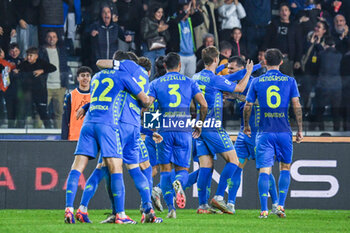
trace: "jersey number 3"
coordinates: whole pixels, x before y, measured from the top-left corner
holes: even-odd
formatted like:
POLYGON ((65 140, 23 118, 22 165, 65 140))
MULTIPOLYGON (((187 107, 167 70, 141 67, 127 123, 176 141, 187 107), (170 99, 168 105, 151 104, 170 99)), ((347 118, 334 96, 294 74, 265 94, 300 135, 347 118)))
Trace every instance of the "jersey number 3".
POLYGON ((272 85, 267 90, 266 94, 267 104, 270 108, 274 109, 279 107, 281 103, 281 95, 277 92, 281 90, 280 89, 278 86, 272 85), (276 99, 276 101, 273 105, 272 100, 273 95, 276 99))
POLYGON ((177 91, 179 88, 179 84, 170 84, 169 83, 168 88, 170 88, 169 94, 171 95, 175 95, 176 97, 176 102, 174 103, 169 103, 169 107, 178 107, 180 105, 181 101, 181 96, 179 92, 177 91))

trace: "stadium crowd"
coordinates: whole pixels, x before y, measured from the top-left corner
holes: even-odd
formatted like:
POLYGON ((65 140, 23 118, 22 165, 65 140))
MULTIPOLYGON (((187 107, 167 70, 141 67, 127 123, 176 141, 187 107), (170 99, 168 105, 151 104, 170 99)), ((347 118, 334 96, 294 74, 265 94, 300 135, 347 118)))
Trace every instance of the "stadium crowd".
MULTIPOLYGON (((94 72, 99 71, 95 63, 99 59, 111 59, 116 50, 129 51, 149 58, 152 63, 151 81, 155 75, 155 62, 158 57, 170 52, 178 52, 181 59, 181 73, 189 77, 202 69, 201 51, 208 46, 214 45, 220 50, 220 64, 225 64, 231 56, 238 56, 256 61, 263 61, 264 51, 269 48, 278 48, 283 54, 282 73, 295 77, 299 86, 304 115, 307 121, 309 130, 325 130, 324 121, 333 120, 333 131, 350 131, 350 95, 346 93, 350 86, 350 46, 348 22, 350 22, 350 1, 320 0, 167 0, 38 0, 0 0, 0 66, 2 71, 0 85, 0 121, 2 125, 7 117, 9 128, 23 128, 29 123, 26 118, 40 116, 45 128, 61 128, 64 100, 64 96, 71 88, 68 81, 73 75, 67 61, 78 57, 84 66, 90 66, 94 72)), ((238 119, 239 115, 235 104, 226 102, 224 112, 224 119, 238 119)), ((263 67, 252 74, 256 76, 263 74, 267 70, 263 67)), ((228 74, 228 70, 224 69, 220 74, 228 74)), ((39 123, 33 127, 43 127, 39 123)))

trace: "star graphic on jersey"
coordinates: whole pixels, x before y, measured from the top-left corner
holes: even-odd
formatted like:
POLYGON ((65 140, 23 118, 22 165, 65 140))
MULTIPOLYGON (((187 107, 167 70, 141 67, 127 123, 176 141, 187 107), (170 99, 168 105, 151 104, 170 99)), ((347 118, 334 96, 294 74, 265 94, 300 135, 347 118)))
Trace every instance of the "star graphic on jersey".
POLYGON ((155 113, 152 113, 153 118, 152 118, 151 122, 155 121, 153 120, 158 120, 159 122, 159 117, 161 116, 161 112, 160 114, 158 109, 155 113))

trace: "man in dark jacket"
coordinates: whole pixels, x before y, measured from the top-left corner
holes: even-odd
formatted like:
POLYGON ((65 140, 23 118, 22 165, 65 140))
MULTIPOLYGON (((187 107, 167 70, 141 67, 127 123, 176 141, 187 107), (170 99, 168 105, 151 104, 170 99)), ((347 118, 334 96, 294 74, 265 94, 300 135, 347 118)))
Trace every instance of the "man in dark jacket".
POLYGON ((38 47, 39 44, 38 39, 38 35, 39 13, 39 7, 33 7, 32 1, 26 0, 15 0, 16 20, 19 25, 17 28, 17 42, 19 46, 21 53, 21 57, 25 57, 25 51, 30 47, 38 47))
POLYGON ((181 61, 181 69, 180 73, 190 77, 195 73, 196 69, 196 58, 195 54, 196 50, 195 39, 194 35, 193 28, 203 23, 203 17, 201 12, 196 9, 192 9, 192 2, 188 0, 179 0, 179 8, 177 14, 170 18, 169 23, 169 29, 171 37, 168 49, 169 49, 169 52, 175 52, 179 53, 181 61))
POLYGON ((263 50, 271 48, 277 48, 282 52, 284 56, 283 60, 283 64, 280 68, 281 72, 289 76, 293 76, 293 67, 300 68, 300 63, 302 52, 302 44, 303 40, 300 35, 295 24, 290 21, 290 16, 291 12, 289 6, 286 4, 281 4, 279 11, 279 16, 280 16, 277 20, 273 20, 271 24, 269 25, 265 39, 263 50))
POLYGON ((318 125, 320 130, 324 130, 323 114, 326 106, 331 104, 332 113, 333 127, 334 131, 339 131, 340 127, 340 110, 342 93, 342 83, 340 71, 340 67, 342 58, 342 54, 336 50, 335 45, 335 40, 331 37, 325 37, 325 50, 319 53, 319 59, 317 63, 318 71, 318 76, 315 93, 316 109, 315 122, 311 123, 316 123, 314 126, 318 125))
POLYGON ((340 14, 339 14, 334 17, 334 28, 332 32, 332 35, 335 39, 336 46, 337 50, 343 54, 345 54, 348 50, 348 41, 350 40, 349 33, 349 28, 347 24, 346 20, 344 16, 340 14))
POLYGON ((63 109, 64 96, 68 87, 68 80, 71 75, 71 71, 68 66, 67 59, 67 55, 64 47, 57 47, 58 38, 55 31, 48 31, 46 37, 46 41, 45 45, 40 48, 39 57, 47 62, 52 64, 57 67, 56 71, 49 74, 47 79, 48 101, 49 105, 51 105, 53 109, 52 113, 52 117, 54 124, 54 128, 61 128, 63 109))
POLYGON ((112 21, 112 12, 110 6, 104 6, 101 11, 101 19, 93 24, 91 33, 92 39, 92 46, 93 50, 92 61, 91 67, 93 67, 94 71, 98 71, 97 66, 96 68, 95 62, 99 59, 112 59, 114 52, 118 50, 118 38, 129 43, 132 39, 130 35, 126 36, 125 37, 124 32, 120 26, 112 21))
POLYGON ((3 50, 6 55, 7 55, 10 42, 10 38, 16 34, 16 22, 14 6, 14 2, 10 0, 1 0, 0 3, 0 46, 3 50))

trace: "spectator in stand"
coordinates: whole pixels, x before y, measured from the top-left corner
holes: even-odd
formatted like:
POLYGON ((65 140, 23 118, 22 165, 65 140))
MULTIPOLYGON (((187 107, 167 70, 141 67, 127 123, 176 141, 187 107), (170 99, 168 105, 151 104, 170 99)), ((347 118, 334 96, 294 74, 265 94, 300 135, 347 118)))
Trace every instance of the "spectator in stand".
POLYGON ((271 20, 271 0, 244 0, 243 5, 247 15, 245 20, 245 24, 243 26, 244 34, 247 38, 248 58, 256 60, 258 53, 258 49, 262 47, 266 33, 267 28, 271 20))
POLYGON ((125 35, 129 35, 131 37, 131 41, 120 40, 119 50, 126 51, 131 51, 135 52, 139 54, 139 50, 141 42, 140 30, 140 26, 141 20, 144 16, 144 10, 143 6, 142 1, 138 0, 118 0, 116 4, 119 14, 118 23, 124 31, 125 35))
POLYGON ((39 8, 33 6, 32 1, 26 0, 16 0, 15 2, 16 18, 19 25, 17 27, 17 42, 19 46, 21 53, 21 57, 25 57, 25 51, 30 47, 38 47, 39 44, 38 39, 39 8))
POLYGON ((64 103, 64 109, 62 119, 62 123, 61 140, 70 140, 77 141, 79 138, 81 128, 83 123, 83 119, 76 120, 76 114, 79 109, 86 104, 90 102, 90 84, 92 73, 91 68, 85 66, 81 66, 77 71, 77 81, 79 86, 70 93, 66 95, 64 103))
POLYGON ((91 4, 89 10, 89 22, 93 23, 94 22, 99 20, 101 12, 100 11, 104 6, 108 6, 111 10, 112 16, 112 21, 116 23, 118 22, 118 10, 116 4, 117 1, 115 0, 94 0, 91 4))
POLYGON ((164 23, 164 19, 163 16, 164 12, 160 5, 155 5, 150 8, 149 16, 143 18, 141 22, 141 33, 143 40, 142 46, 143 50, 143 55, 151 60, 152 64, 151 77, 153 77, 155 73, 155 68, 154 64, 157 57, 165 55, 165 48, 149 48, 149 46, 152 46, 152 40, 154 44, 161 39, 166 43, 170 40, 170 35, 168 29, 168 25, 164 23))
POLYGON ((192 1, 186 0, 179 0, 179 8, 177 14, 172 17, 171 18, 168 23, 171 37, 168 49, 170 51, 179 53, 181 61, 181 69, 180 73, 189 77, 192 77, 196 70, 196 58, 195 54, 196 48, 195 40, 193 30, 195 27, 203 23, 203 18, 202 13, 198 10, 192 8, 192 1))
POLYGON ((242 40, 242 30, 239 28, 233 28, 232 31, 230 41, 232 45, 233 49, 232 50, 232 55, 234 56, 238 56, 243 57, 244 60, 247 56, 247 48, 246 44, 244 40, 242 40))
POLYGON ((266 73, 267 72, 265 56, 265 50, 260 49, 258 53, 258 59, 259 63, 263 66, 261 68, 252 73, 253 78, 254 77, 258 77, 266 73))
POLYGON ((348 50, 343 57, 341 63, 342 86, 342 108, 343 122, 344 131, 350 131, 350 96, 348 92, 350 89, 350 42, 349 40, 348 50))
POLYGON ((342 54, 336 50, 335 45, 335 41, 331 36, 327 36, 324 41, 325 43, 325 50, 319 53, 317 64, 318 77, 317 79, 315 93, 315 104, 316 109, 315 120, 313 118, 311 127, 312 131, 317 125, 320 128, 318 129, 324 131, 324 125, 323 114, 326 106, 331 105, 333 125, 333 131, 340 131, 340 111, 342 95, 342 83, 340 69, 342 57, 342 54))
POLYGON ((303 103, 303 107, 306 109, 305 113, 308 114, 311 106, 310 95, 311 92, 316 83, 316 78, 318 74, 316 63, 317 64, 319 53, 324 50, 324 37, 329 34, 329 29, 328 24, 324 21, 319 21, 316 25, 313 31, 309 32, 306 40, 306 44, 304 47, 304 54, 302 58, 301 65, 303 73, 303 76, 300 81, 301 86, 300 89, 301 99, 303 103))
POLYGON ((340 14, 339 14, 334 17, 334 28, 332 32, 332 35, 335 39, 336 46, 337 50, 343 54, 345 54, 348 50, 348 42, 350 38, 349 35, 349 28, 346 22, 346 20, 344 16, 340 14))
MULTIPOLYGON (((25 103, 24 107, 27 108, 22 112, 29 113, 35 113, 31 110, 36 110, 39 114, 41 120, 43 121, 45 128, 51 128, 50 120, 49 119, 47 109, 47 74, 56 71, 56 67, 53 65, 39 58, 39 49, 32 47, 34 48, 29 48, 26 52, 27 56, 25 61, 20 64, 14 71, 15 73, 19 73, 23 81, 23 94, 25 99, 25 103)), ((24 120, 25 118, 20 120, 24 120)))
MULTIPOLYGON (((20 114, 24 114, 19 112, 23 103, 23 99, 18 96, 20 96, 22 84, 18 74, 11 72, 10 75, 10 85, 5 93, 6 107, 7 111, 8 123, 8 128, 24 128, 24 123, 19 120, 21 119, 20 114)), ((9 49, 9 55, 6 60, 11 63, 14 68, 19 66, 24 60, 20 57, 20 50, 18 44, 12 42, 9 49)))
MULTIPOLYGON (((196 41, 197 51, 204 45, 203 37, 209 33, 213 35, 214 39, 214 46, 219 44, 219 41, 217 29, 217 25, 214 12, 215 10, 215 4, 212 2, 208 0, 199 0, 201 1, 197 1, 197 8, 201 11, 203 16, 204 22, 198 26, 194 28, 195 37, 196 41)), ((198 57, 196 52, 197 59, 200 59, 198 57)), ((200 53, 201 55, 201 50, 200 53)))
POLYGON ((64 2, 64 18, 65 26, 64 28, 66 36, 65 44, 67 49, 68 50, 70 55, 74 55, 74 42, 76 34, 77 25, 80 25, 82 21, 81 2, 81 0, 70 0, 68 4, 64 2))
POLYGON ((57 69, 53 72, 48 74, 47 79, 47 83, 48 103, 51 108, 52 106, 52 117, 54 125, 54 128, 61 128, 63 108, 64 96, 68 87, 68 82, 71 71, 67 61, 67 55, 64 47, 59 47, 57 44, 58 40, 57 35, 55 31, 48 31, 47 33, 45 45, 41 47, 39 53, 39 57, 49 63, 53 64, 57 69))
POLYGON ((281 4, 279 12, 280 15, 278 19, 273 20, 269 27, 265 38, 265 42, 263 48, 265 50, 271 48, 277 48, 282 52, 283 56, 283 63, 280 68, 281 72, 289 76, 294 76, 293 68, 299 69, 302 52, 302 39, 303 39, 297 29, 297 25, 290 21, 290 16, 291 12, 287 4, 281 4))
POLYGON ((62 44, 64 40, 64 15, 63 2, 69 3, 69 0, 33 0, 33 5, 39 7, 39 44, 41 45, 45 44, 46 37, 47 31, 55 31, 57 34, 59 43, 62 44))
POLYGON ((232 31, 232 29, 237 27, 241 29, 241 24, 240 20, 246 17, 246 13, 241 3, 237 0, 225 0, 223 5, 218 9, 219 16, 219 20, 221 23, 220 37, 220 41, 229 41, 232 31))
MULTIPOLYGON (((220 49, 219 62, 219 66, 228 63, 228 59, 231 57, 232 53, 232 46, 229 42, 225 41, 221 41, 223 42, 220 42, 220 49)), ((220 75, 229 75, 227 67, 217 74, 220 75)))
MULTIPOLYGON (((15 65, 6 60, 5 59, 5 55, 4 51, 0 48, 0 102, 0 115, 0 121, 0 125, 4 122, 5 118, 5 108, 4 99, 7 100, 11 96, 13 89, 14 86, 10 83, 5 83, 3 77, 4 79, 3 74, 4 75, 12 81, 11 79, 11 75, 9 78, 9 74, 15 67, 15 65)), ((11 112, 9 116, 9 113, 8 113, 7 117, 10 122, 11 120, 11 112)), ((10 103, 6 103, 6 108, 11 108, 10 103)), ((10 125, 12 122, 10 123, 9 121, 10 125)))
POLYGON ((126 36, 125 37, 124 32, 120 26, 112 21, 112 12, 110 6, 104 6, 101 10, 101 17, 99 21, 95 22, 92 26, 91 37, 92 35, 92 46, 93 50, 92 59, 92 65, 94 72, 99 71, 95 64, 98 59, 112 59, 113 55, 118 49, 118 38, 127 42, 131 42, 132 39, 130 35, 126 36))
MULTIPOLYGON (((204 35, 202 39, 203 43, 202 41, 202 46, 198 48, 195 54, 197 58, 198 61, 201 60, 202 56, 202 51, 203 49, 208 47, 211 46, 215 46, 215 39, 213 34, 208 33, 204 35)), ((204 62, 203 64, 203 69, 204 67, 204 62)))
POLYGON ((16 34, 16 17, 15 10, 14 1, 10 0, 1 0, 0 3, 0 46, 6 55, 8 52, 9 44, 12 36, 13 38, 16 34))

